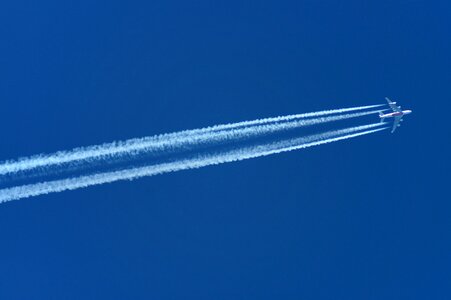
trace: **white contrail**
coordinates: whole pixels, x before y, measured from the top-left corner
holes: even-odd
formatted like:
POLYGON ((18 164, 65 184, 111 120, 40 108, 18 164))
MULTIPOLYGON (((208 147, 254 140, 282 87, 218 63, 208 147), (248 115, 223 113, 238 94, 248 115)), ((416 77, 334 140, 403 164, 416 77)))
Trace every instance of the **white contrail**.
MULTIPOLYGON (((380 104, 378 105, 373 105, 356 107, 339 109, 327 110, 316 112, 305 113, 301 114, 297 114, 285 116, 280 116, 276 117, 259 119, 250 121, 246 121, 235 123, 229 124, 225 124, 208 127, 205 129, 220 130, 228 129, 246 126, 263 124, 277 122, 287 121, 304 118, 326 116, 324 115, 338 114, 350 112, 370 109, 378 107, 385 106, 385 104, 380 104)), ((196 131, 196 129, 190 131, 196 131)), ((202 128, 197 130, 203 130, 202 128)))
POLYGON ((374 105, 354 108, 341 109, 318 112, 248 121, 232 124, 228 124, 156 136, 110 143, 94 146, 74 149, 70 151, 63 151, 48 155, 40 155, 26 158, 22 158, 15 161, 7 161, 0 165, 0 175, 5 175, 42 168, 46 169, 50 167, 66 164, 89 163, 94 160, 105 159, 118 158, 122 156, 137 155, 141 153, 149 153, 157 151, 166 151, 181 147, 186 148, 209 143, 217 143, 243 139, 290 129, 322 123, 342 120, 377 113, 379 110, 368 111, 327 117, 318 117, 322 115, 334 114, 377 107, 382 105, 374 105), (307 117, 313 117, 315 118, 305 119, 307 117), (295 121, 286 122, 290 120, 297 120, 295 121))
POLYGON ((230 162, 238 161, 301 149, 351 138, 372 133, 386 129, 387 127, 369 130, 366 130, 386 124, 384 123, 377 123, 369 125, 353 127, 294 139, 238 149, 221 153, 213 153, 191 158, 148 166, 77 177, 66 179, 50 181, 8 188, 0 190, 0 203, 15 200, 46 194, 81 188, 124 180, 131 180, 143 177, 189 169, 193 169, 230 162))

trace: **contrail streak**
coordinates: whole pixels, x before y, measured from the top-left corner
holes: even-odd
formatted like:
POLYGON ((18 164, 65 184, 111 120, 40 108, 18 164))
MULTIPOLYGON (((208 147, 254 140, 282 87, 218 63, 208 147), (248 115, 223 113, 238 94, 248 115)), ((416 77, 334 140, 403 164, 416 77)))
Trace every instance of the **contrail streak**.
MULTIPOLYGON (((220 130, 228 129, 245 126, 256 125, 276 122, 287 121, 304 118, 313 117, 317 117, 334 114, 338 114, 350 112, 354 111, 365 110, 383 106, 386 104, 380 104, 378 105, 374 105, 364 106, 349 108, 329 110, 299 114, 260 119, 229 124, 218 125, 210 127, 207 127, 207 129, 220 130)), ((190 130, 191 132, 197 130, 190 130)), ((202 130, 204 129, 197 129, 202 130)))
POLYGON ((320 116, 367 109, 378 107, 383 105, 366 106, 325 111, 248 121, 203 128, 155 136, 110 143, 101 145, 74 149, 70 151, 62 151, 47 155, 41 155, 0 163, 0 175, 12 174, 41 168, 45 170, 51 167, 71 163, 74 167, 78 164, 92 162, 100 159, 104 160, 143 153, 160 152, 180 148, 188 149, 205 144, 218 143, 243 139, 301 127, 358 117, 379 112, 379 110, 368 111, 327 117, 320 116), (306 117, 314 117, 309 119, 306 117))
POLYGON ((360 126, 313 135, 260 145, 247 147, 220 153, 213 153, 202 155, 192 158, 182 159, 177 161, 153 165, 97 174, 44 182, 8 188, 0 190, 0 203, 15 200, 46 194, 78 189, 81 188, 124 180, 132 180, 143 177, 184 170, 201 168, 207 166, 220 164, 254 158, 306 148, 365 135, 387 129, 387 127, 368 130, 368 129, 384 125, 384 123, 377 123, 363 126, 360 126))

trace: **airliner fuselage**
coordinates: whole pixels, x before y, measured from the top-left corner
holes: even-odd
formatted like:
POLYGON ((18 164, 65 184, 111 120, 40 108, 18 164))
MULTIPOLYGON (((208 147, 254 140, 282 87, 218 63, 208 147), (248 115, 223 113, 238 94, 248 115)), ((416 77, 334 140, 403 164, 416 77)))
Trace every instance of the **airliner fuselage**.
POLYGON ((402 110, 404 111, 395 112, 384 114, 380 114, 379 116, 381 119, 385 118, 396 117, 401 117, 408 114, 412 113, 412 111, 410 110, 402 110))

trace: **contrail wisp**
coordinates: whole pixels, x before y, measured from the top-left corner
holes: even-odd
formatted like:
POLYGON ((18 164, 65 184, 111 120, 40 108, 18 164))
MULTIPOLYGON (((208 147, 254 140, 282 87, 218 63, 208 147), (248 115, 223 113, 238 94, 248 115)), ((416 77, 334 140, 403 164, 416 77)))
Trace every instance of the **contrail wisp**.
POLYGON ((384 123, 376 123, 368 125, 354 127, 318 134, 255 146, 246 147, 224 152, 207 154, 185 159, 180 159, 176 161, 117 171, 50 181, 8 188, 0 190, 0 203, 15 200, 46 194, 78 189, 101 184, 124 180, 131 180, 147 176, 198 168, 259 157, 306 148, 369 134, 386 129, 388 127, 372 129, 386 124, 384 123))
POLYGON ((79 164, 116 158, 144 153, 167 151, 181 147, 188 148, 211 143, 229 142, 301 127, 358 117, 379 112, 380 110, 367 111, 326 117, 323 116, 369 109, 383 105, 372 105, 359 107, 332 110, 270 118, 214 126, 201 129, 190 130, 156 136, 111 143, 95 146, 74 149, 70 151, 62 151, 48 155, 41 155, 0 163, 0 175, 12 175, 26 171, 44 169, 44 173, 50 167, 71 164, 75 167, 79 164))

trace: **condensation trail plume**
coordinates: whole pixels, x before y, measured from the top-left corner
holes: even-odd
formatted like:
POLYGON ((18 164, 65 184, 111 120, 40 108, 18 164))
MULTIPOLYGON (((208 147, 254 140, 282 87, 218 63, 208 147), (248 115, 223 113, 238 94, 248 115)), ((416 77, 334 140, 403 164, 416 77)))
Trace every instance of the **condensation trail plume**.
POLYGON ((101 145, 74 149, 70 151, 63 151, 48 155, 41 155, 19 159, 15 161, 7 161, 0 165, 0 175, 13 175, 17 173, 41 168, 45 170, 53 166, 68 164, 75 168, 77 164, 88 163, 98 160, 105 160, 143 153, 160 152, 182 147, 186 149, 205 144, 240 140, 257 136, 301 127, 359 117, 380 112, 376 110, 325 117, 321 116, 368 109, 378 107, 383 105, 372 105, 359 107, 332 110, 302 114, 240 122, 241 123, 228 124, 155 136, 110 143, 101 145))
POLYGON ((360 126, 313 135, 260 145, 241 148, 234 150, 218 153, 212 153, 198 156, 193 158, 183 159, 177 161, 117 171, 70 178, 14 187, 0 190, 0 203, 15 200, 46 194, 78 189, 81 188, 124 180, 132 180, 143 177, 191 169, 195 169, 207 166, 220 164, 254 158, 306 148, 361 136, 387 129, 387 127, 374 129, 370 128, 380 127, 386 123, 377 123, 368 125, 360 126))

